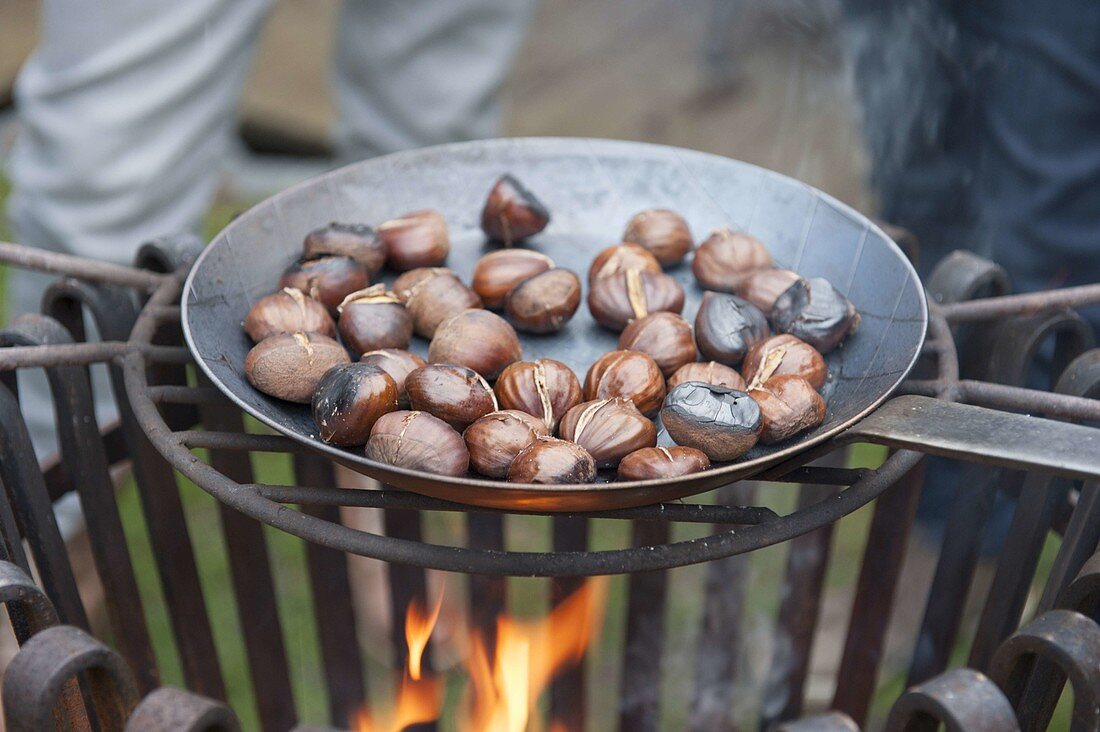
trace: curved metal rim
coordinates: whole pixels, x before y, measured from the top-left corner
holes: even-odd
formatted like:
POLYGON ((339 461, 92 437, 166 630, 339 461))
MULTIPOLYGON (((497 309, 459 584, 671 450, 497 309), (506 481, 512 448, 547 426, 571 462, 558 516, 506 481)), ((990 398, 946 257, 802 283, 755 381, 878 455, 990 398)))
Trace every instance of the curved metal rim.
MULTIPOLYGON (((184 338, 200 369, 233 402, 265 425, 306 446, 346 464, 350 461, 378 480, 431 496, 435 492, 422 488, 423 484, 440 483, 491 491, 500 500, 468 502, 483 505, 505 508, 524 502, 525 494, 543 493, 548 501, 566 501, 559 506, 545 505, 545 510, 574 511, 577 504, 569 504, 570 497, 580 494, 610 493, 621 499, 616 505, 624 507, 657 501, 693 495, 752 475, 835 437, 872 412, 896 390, 920 357, 928 328, 928 303, 919 275, 897 244, 871 220, 848 205, 819 190, 788 176, 742 161, 736 161, 765 175, 808 188, 831 205, 865 220, 870 229, 882 235, 908 269, 917 286, 922 321, 918 340, 909 363, 897 376, 893 384, 859 413, 818 434, 768 455, 742 463, 735 462, 684 478, 615 482, 566 486, 511 483, 488 479, 442 476, 379 463, 301 435, 268 418, 231 390, 208 368, 193 339, 190 325, 188 296, 197 273, 211 249, 205 248, 188 272, 181 300, 181 321, 184 338), (632 493, 644 496, 643 500, 631 499, 632 493)), ((374 158, 370 162, 391 162, 445 151, 490 145, 513 146, 527 144, 595 144, 603 146, 630 148, 642 147, 727 162, 732 159, 710 153, 657 144, 592 138, 530 137, 463 142, 405 151, 374 158)), ((246 213, 311 185, 330 171, 303 181, 251 207, 246 213)), ((241 223, 243 215, 228 224, 217 236, 222 236, 241 223)))

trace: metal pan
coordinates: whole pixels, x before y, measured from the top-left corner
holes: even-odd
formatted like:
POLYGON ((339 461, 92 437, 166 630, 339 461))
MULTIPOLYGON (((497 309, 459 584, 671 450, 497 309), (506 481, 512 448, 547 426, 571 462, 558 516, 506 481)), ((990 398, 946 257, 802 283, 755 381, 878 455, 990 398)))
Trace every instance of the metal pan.
MULTIPOLYGON (((864 215, 805 184, 751 165, 700 152, 640 143, 579 139, 510 139, 455 144, 395 154, 348 166, 303 183, 260 203, 227 226, 201 255, 186 281, 182 321, 188 344, 208 377, 238 405, 267 425, 357 471, 396 486, 439 498, 493 507, 550 511, 578 511, 642 505, 691 495, 747 477, 837 435, 879 406, 910 371, 921 349, 928 319, 924 290, 916 273, 897 246, 864 215), (396 468, 367 460, 360 450, 329 447, 318 438, 308 407, 269 398, 250 387, 241 368, 250 345, 241 321, 254 301, 274 290, 282 270, 299 256, 305 233, 332 220, 375 224, 414 209, 439 209, 449 221, 453 249, 448 264, 467 280, 477 259, 491 248, 477 225, 484 198, 493 181, 506 171, 516 175, 546 203, 553 214, 549 228, 526 243, 583 276, 595 252, 618 241, 629 216, 648 207, 665 207, 683 213, 700 241, 713 228, 724 226, 751 233, 765 243, 779 266, 828 279, 851 299, 863 317, 859 331, 826 358, 831 376, 824 392, 828 407, 823 425, 778 446, 758 447, 737 461, 685 478, 572 486, 520 485, 472 477, 453 478, 396 468)), ((521 336, 526 360, 549 356, 569 364, 581 378, 598 355, 617 347, 617 335, 598 327, 583 304, 574 319, 556 336, 521 336)), ((686 287, 685 316, 692 320, 702 294, 686 264, 669 272, 686 287)), ((418 339, 412 349, 426 355, 427 343, 418 339)))

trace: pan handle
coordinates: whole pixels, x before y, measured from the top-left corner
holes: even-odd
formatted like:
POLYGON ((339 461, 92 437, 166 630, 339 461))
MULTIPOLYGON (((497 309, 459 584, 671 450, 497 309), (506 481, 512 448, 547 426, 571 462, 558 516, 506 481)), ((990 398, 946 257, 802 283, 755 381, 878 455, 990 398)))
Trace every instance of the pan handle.
POLYGON ((1018 469, 1039 471, 1072 478, 1100 481, 1100 430, 1075 424, 950 402, 929 397, 906 395, 893 398, 840 436, 842 442, 869 442, 902 449, 912 449, 925 453, 1018 469))

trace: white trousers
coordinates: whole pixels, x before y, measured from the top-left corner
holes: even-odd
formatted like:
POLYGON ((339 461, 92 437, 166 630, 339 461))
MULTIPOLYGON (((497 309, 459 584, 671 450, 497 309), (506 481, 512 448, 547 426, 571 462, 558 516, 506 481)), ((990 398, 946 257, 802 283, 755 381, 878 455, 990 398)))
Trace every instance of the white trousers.
MULTIPOLYGON (((8 172, 14 187, 8 211, 18 242, 118 263, 129 263, 141 242, 165 234, 197 229, 215 193, 221 162, 235 127, 237 105, 270 0, 43 0, 41 43, 19 74, 15 99, 21 127, 8 172)), ((351 159, 425 145, 494 135, 498 122, 497 92, 522 41, 537 0, 346 0, 339 15, 332 83, 338 119, 334 135, 341 156, 351 159)), ((24 403, 40 455, 53 449, 44 390, 25 377, 24 403)), ((45 278, 14 270, 9 277, 9 314, 38 310, 45 278)))

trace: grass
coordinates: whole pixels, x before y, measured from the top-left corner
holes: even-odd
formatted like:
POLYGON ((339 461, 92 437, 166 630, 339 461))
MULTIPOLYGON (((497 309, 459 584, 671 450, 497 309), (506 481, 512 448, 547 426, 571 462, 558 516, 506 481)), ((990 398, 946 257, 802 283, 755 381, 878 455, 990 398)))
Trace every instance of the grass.
MULTIPOLYGON (((183 477, 177 478, 229 701, 249 731, 259 726, 218 506, 215 499, 183 477)), ((327 722, 323 679, 303 541, 267 527, 264 533, 273 569, 295 704, 304 722, 327 722)), ((662 692, 662 729, 684 729, 692 697, 693 651, 700 640, 701 597, 706 565, 675 569, 668 573, 669 590, 666 611, 666 648, 662 692)), ((128 478, 118 492, 119 507, 163 683, 182 687, 183 677, 136 485, 128 478)), ((616 576, 611 583, 604 627, 596 648, 587 656, 591 729, 611 728, 617 714, 621 651, 624 634, 626 578, 616 576)), ((748 555, 748 578, 740 632, 748 656, 759 659, 766 651, 767 633, 779 604, 787 547, 780 545, 748 555)), ((856 582, 873 506, 867 506, 842 519, 835 528, 827 588, 848 593, 856 582)), ((509 611, 524 618, 545 613, 549 596, 548 580, 513 578, 508 580, 509 611)), ((549 549, 548 518, 515 516, 507 520, 507 544, 512 550, 536 551, 549 549)), ((743 671, 734 689, 740 719, 756 719, 761 667, 759 660, 743 671)), ((293 482, 289 456, 266 454, 252 457, 257 480, 276 484, 293 482)), ((874 701, 874 716, 881 720, 904 685, 904 669, 885 669, 874 701)), ((629 545, 629 523, 604 521, 596 523, 591 547, 605 549, 629 545)), ((444 542, 459 541, 464 533, 460 516, 443 514, 430 517, 424 531, 430 540, 444 542)), ((378 659, 382 654, 365 654, 373 703, 383 705, 392 686, 389 672, 378 659)), ((794 509, 796 487, 771 485, 762 490, 760 500, 782 514, 794 509)), ((225 203, 217 205, 203 226, 208 237, 224 226, 241 207, 225 203)), ((857 445, 852 464, 875 466, 884 458, 881 448, 857 445)), ((461 577, 447 576, 447 602, 463 604, 465 596, 461 577)), ((1068 728, 1071 694, 1067 691, 1060 703, 1052 728, 1068 728)), ((1057 540, 1051 537, 1044 550, 1037 576, 1046 576, 1057 550, 1057 540)), ((704 536, 708 527, 684 525, 674 527, 675 540, 704 536)), ((465 683, 455 676, 448 687, 448 708, 453 710, 465 683)), ((972 627, 960 641, 951 665, 963 665, 972 627)), ((4 269, 0 264, 0 322, 5 322, 4 269)), ((10 189, 0 175, 0 209, 10 189)), ((12 238, 0 216, 0 238, 12 238)), ((454 730, 454 719, 444 718, 442 730, 454 730)))

